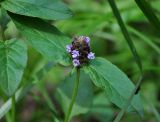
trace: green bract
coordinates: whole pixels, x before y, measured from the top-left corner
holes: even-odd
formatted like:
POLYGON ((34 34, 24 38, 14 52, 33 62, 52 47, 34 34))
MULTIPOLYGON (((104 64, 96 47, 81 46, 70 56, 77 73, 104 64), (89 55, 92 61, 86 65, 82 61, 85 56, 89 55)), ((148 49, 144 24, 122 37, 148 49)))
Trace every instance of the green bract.
POLYGON ((14 39, 10 40, 4 41, 0 41, 0 85, 2 89, 5 93, 5 94, 9 96, 13 95, 16 90, 18 87, 20 83, 23 73, 24 68, 26 67, 27 59, 27 48, 25 44, 22 40, 14 39))

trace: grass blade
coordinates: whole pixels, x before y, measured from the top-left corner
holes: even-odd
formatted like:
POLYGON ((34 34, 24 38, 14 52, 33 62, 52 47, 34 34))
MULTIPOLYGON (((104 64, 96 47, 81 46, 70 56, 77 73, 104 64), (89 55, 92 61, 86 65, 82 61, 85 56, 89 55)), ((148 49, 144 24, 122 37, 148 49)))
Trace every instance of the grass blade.
POLYGON ((118 9, 114 1, 115 0, 108 0, 109 3, 116 18, 118 23, 125 38, 130 48, 132 53, 139 68, 141 72, 141 76, 139 80, 136 85, 136 86, 127 102, 124 107, 120 112, 114 121, 115 122, 119 122, 124 114, 126 110, 130 104, 130 102, 132 99, 135 93, 139 87, 142 81, 142 64, 138 54, 135 47, 133 42, 128 32, 122 19, 118 9))
POLYGON ((154 105, 150 102, 149 101, 150 108, 151 108, 154 115, 158 122, 160 122, 160 115, 158 111, 154 105))
POLYGON ((120 121, 123 116, 125 112, 129 106, 131 102, 131 101, 133 98, 140 85, 142 81, 142 76, 141 76, 138 81, 132 93, 127 102, 126 101, 124 108, 123 106, 123 110, 122 108, 121 110, 115 119, 114 122, 120 122, 120 121))
POLYGON ((127 29, 132 33, 137 36, 141 39, 151 47, 160 55, 160 48, 153 42, 152 41, 152 40, 137 30, 133 28, 128 26, 127 29))
POLYGON ((146 2, 146 0, 135 0, 136 3, 139 7, 150 22, 159 32, 160 28, 160 22, 156 15, 155 14, 152 8, 149 4, 149 3, 146 2))
POLYGON ((118 23, 125 38, 130 48, 132 53, 139 68, 142 73, 142 64, 138 54, 131 38, 130 37, 128 32, 122 19, 118 9, 114 1, 115 0, 108 0, 109 3, 116 18, 118 23))

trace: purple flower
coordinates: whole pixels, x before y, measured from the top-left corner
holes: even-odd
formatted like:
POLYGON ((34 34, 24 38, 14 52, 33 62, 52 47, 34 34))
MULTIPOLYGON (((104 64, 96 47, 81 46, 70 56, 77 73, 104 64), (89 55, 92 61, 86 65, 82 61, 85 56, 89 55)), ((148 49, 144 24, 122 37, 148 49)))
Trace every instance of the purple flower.
POLYGON ((72 57, 75 58, 79 56, 79 52, 80 51, 74 50, 72 52, 72 57))
POLYGON ((66 45, 66 51, 70 53, 71 51, 72 45, 66 45))
POLYGON ((90 40, 90 38, 88 37, 84 37, 84 41, 89 44, 90 40))
POLYGON ((80 65, 80 63, 78 59, 73 59, 73 65, 76 67, 80 65))
POLYGON ((91 52, 87 55, 88 60, 89 59, 94 59, 95 58, 95 54, 91 52))

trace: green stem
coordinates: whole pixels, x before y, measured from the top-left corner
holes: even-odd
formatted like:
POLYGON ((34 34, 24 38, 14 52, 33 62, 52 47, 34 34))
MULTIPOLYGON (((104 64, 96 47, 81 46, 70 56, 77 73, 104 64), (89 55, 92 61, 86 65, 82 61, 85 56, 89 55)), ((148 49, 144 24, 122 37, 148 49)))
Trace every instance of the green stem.
MULTIPOLYGON (((10 112, 6 112, 5 114, 5 118, 6 122, 12 122, 11 119, 10 112)), ((5 96, 4 96, 3 98, 6 103, 8 100, 5 96)), ((0 118, 1 120, 1 116, 0 118)), ((2 108, 2 107, 1 106, 1 108, 2 108)))
POLYGON ((65 118, 65 121, 63 122, 69 122, 71 111, 72 113, 73 106, 76 99, 76 98, 78 91, 79 82, 80 74, 80 70, 81 69, 77 68, 77 74, 76 81, 74 85, 74 91, 73 89, 72 99, 68 110, 67 114, 65 118))
POLYGON ((15 104, 16 102, 15 97, 15 93, 12 97, 12 122, 15 122, 15 104))
POLYGON ((12 122, 11 119, 9 111, 8 114, 7 112, 5 116, 6 122, 12 122))

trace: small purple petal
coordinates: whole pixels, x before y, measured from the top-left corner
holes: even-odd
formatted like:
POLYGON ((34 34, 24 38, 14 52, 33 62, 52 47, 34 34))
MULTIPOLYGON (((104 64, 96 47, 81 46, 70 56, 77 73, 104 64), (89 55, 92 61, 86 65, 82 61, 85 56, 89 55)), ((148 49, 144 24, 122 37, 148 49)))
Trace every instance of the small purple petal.
POLYGON ((75 58, 79 56, 79 52, 80 51, 74 50, 72 52, 72 57, 75 58))
POLYGON ((70 53, 71 51, 72 45, 66 45, 66 51, 70 53))
POLYGON ((89 44, 90 40, 90 38, 88 37, 84 37, 84 41, 89 44))
POLYGON ((73 65, 76 67, 80 65, 80 63, 78 59, 74 59, 73 61, 73 65))
POLYGON ((94 59, 95 58, 95 54, 91 52, 90 52, 87 57, 89 59, 94 59))

